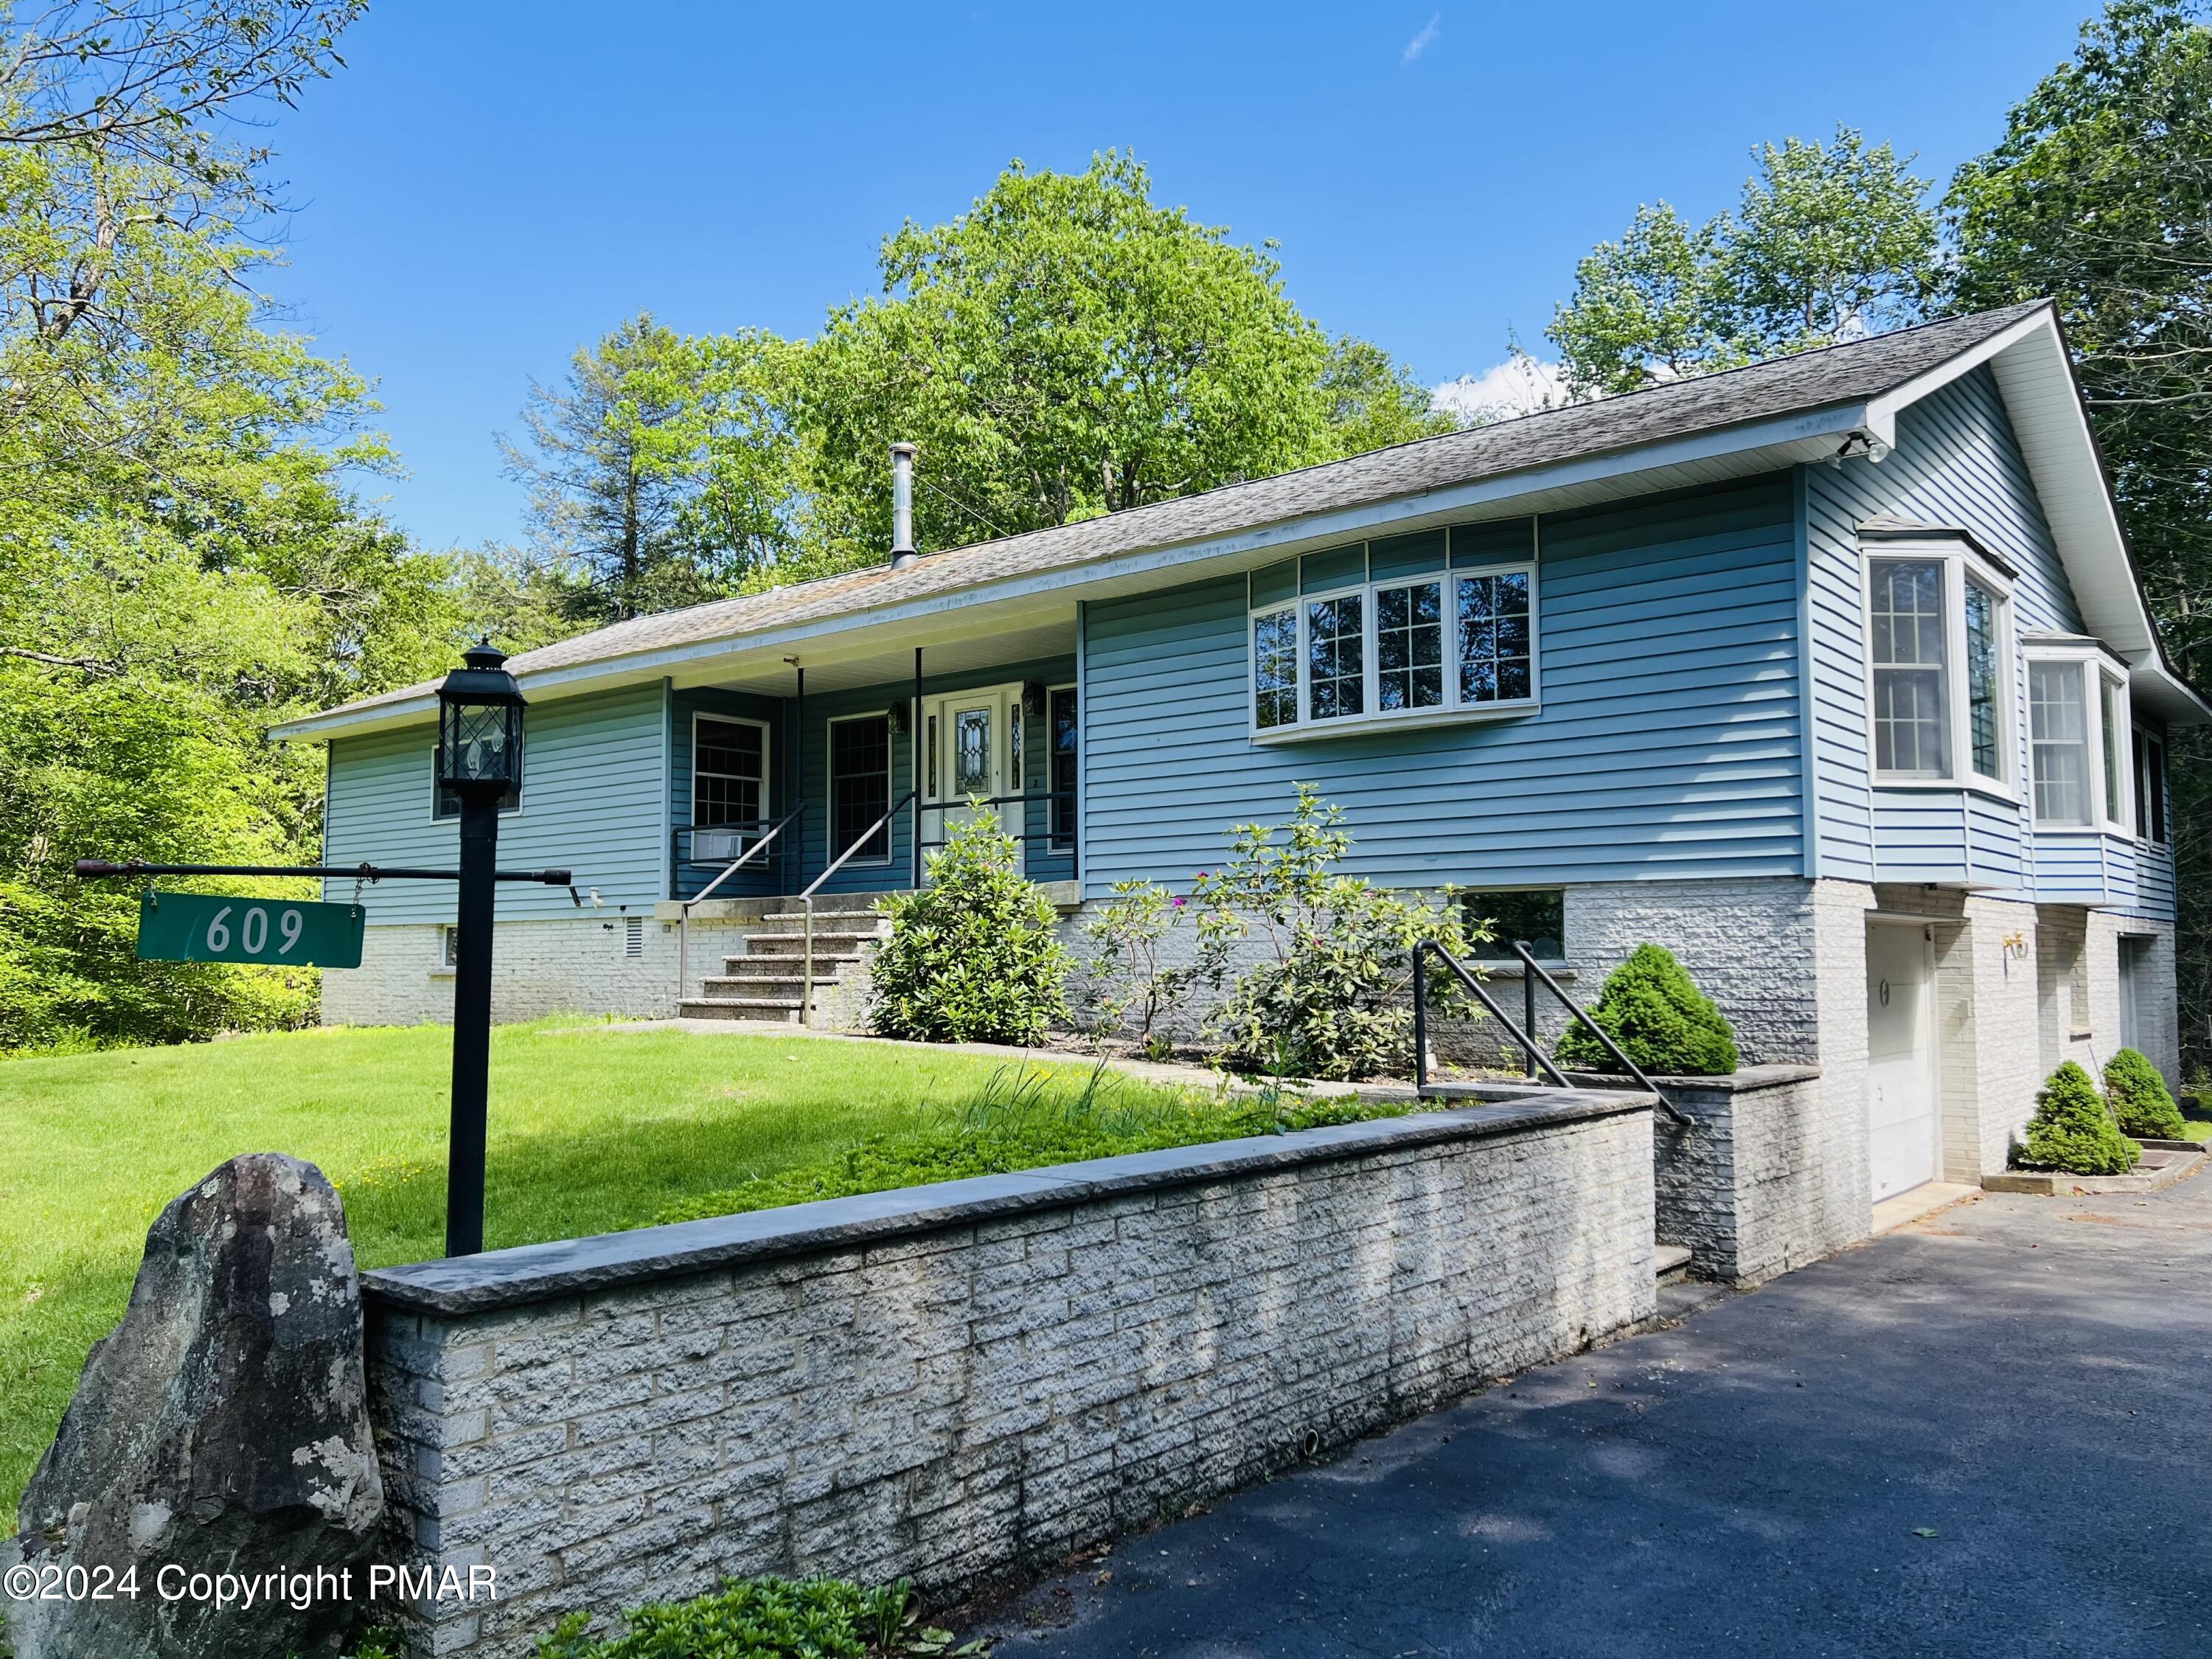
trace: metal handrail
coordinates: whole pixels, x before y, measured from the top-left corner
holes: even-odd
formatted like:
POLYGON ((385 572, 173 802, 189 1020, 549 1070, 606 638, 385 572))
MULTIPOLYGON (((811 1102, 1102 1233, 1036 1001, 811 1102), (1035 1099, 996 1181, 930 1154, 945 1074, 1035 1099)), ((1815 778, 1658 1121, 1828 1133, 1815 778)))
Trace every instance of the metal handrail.
MULTIPOLYGON (((679 941, 678 1012, 688 988, 688 917, 690 908, 709 897, 722 882, 770 845, 793 820, 805 811, 804 801, 789 811, 762 836, 715 876, 700 892, 679 902, 678 932, 679 941)), ((732 826, 699 826, 703 827, 725 828, 732 826)))
POLYGON ((813 973, 814 894, 877 832, 889 824, 908 804, 918 800, 918 791, 910 789, 846 848, 799 896, 803 906, 804 927, 803 974, 801 987, 801 1026, 811 1025, 814 979, 813 973))
MULTIPOLYGON (((1435 940, 1425 939, 1417 943, 1411 956, 1414 1011, 1417 1089, 1425 1090, 1429 1085, 1426 1030, 1426 981, 1422 963, 1431 955, 1440 960, 1504 1027, 1515 1042, 1525 1051, 1533 1067, 1540 1067, 1558 1087, 1574 1086, 1542 1049, 1532 1031, 1516 1024, 1466 967, 1435 940)), ((1695 1127, 1695 1121, 1681 1111, 1623 1051, 1610 1036, 1571 999, 1553 976, 1536 962, 1526 941, 1510 941, 1510 946, 1528 973, 1532 972, 1557 996, 1571 1015, 1593 1033, 1613 1058, 1653 1096, 1668 1119, 1684 1129, 1695 1127)))
POLYGON ((1429 955, 1437 957, 1506 1030, 1527 1054, 1531 1064, 1542 1069, 1557 1086, 1566 1089, 1572 1086, 1542 1050, 1534 1036, 1516 1024, 1470 971, 1436 940, 1425 939, 1416 943, 1411 957, 1414 1012, 1417 1091, 1429 1087, 1426 1020, 1426 981, 1422 963, 1429 955))
POLYGON ((1528 972, 1539 978, 1573 1017, 1601 1042, 1611 1057, 1658 1100, 1667 1116, 1681 1128, 1694 1127, 1694 1119, 1680 1110, 1606 1031, 1566 994, 1550 973, 1534 958, 1528 941, 1514 940, 1508 943, 1528 972))

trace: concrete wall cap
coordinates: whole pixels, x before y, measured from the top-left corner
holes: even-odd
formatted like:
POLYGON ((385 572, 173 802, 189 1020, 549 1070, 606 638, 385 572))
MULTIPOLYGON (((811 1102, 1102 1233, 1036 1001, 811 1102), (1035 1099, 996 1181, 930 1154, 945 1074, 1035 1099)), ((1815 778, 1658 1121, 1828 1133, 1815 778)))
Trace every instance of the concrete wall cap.
POLYGON ((1583 1121, 1650 1110, 1648 1096, 1578 1091, 1538 1094, 1516 1102, 1163 1150, 487 1252, 472 1256, 424 1262, 362 1274, 363 1294, 388 1308, 453 1316, 473 1314, 652 1279, 713 1272, 764 1260, 871 1245, 970 1225, 994 1217, 1079 1206, 1128 1194, 1260 1176, 1311 1164, 1368 1156, 1442 1142, 1513 1137, 1583 1121))

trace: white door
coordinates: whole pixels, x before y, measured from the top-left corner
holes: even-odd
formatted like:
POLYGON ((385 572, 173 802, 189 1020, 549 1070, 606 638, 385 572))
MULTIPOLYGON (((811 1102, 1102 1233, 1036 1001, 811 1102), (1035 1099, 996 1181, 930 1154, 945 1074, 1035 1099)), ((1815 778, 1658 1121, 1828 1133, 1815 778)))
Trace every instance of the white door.
POLYGON ((1005 830, 1017 838, 1016 870, 1024 869, 1023 803, 1000 799, 1021 793, 1018 750, 1021 732, 1019 686, 1002 686, 951 695, 932 701, 927 706, 924 738, 925 802, 944 803, 942 809, 924 812, 924 841, 932 852, 939 849, 954 828, 976 815, 965 803, 978 798, 998 804, 981 810, 996 813, 1005 830))
POLYGON ((1870 922, 1868 928, 1869 1058, 1867 1076, 1872 1195, 1876 1202, 1924 1183, 1936 1176, 1937 1121, 1932 1008, 1932 951, 1924 925, 1870 922))

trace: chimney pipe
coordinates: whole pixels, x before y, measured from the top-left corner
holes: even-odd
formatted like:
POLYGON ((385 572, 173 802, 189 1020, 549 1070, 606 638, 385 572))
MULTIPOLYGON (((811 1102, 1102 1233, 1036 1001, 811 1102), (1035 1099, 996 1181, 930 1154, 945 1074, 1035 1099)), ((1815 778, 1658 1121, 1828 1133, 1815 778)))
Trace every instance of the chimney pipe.
POLYGON ((890 447, 892 471, 893 533, 890 568, 898 570, 910 566, 918 557, 913 544, 912 513, 913 470, 915 446, 908 441, 894 441, 890 447))

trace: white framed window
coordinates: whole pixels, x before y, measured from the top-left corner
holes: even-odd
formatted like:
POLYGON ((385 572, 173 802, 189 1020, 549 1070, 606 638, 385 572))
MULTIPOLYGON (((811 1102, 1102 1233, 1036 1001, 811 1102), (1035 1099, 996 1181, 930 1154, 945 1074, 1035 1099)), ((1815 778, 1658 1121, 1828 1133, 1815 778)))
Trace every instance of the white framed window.
POLYGON ((2130 765, 2129 695, 2124 674, 2093 647, 2030 648, 2027 659, 2033 812, 2039 827, 2088 829, 2134 836, 2135 766, 2130 765))
POLYGON ((770 805, 768 774, 769 733, 766 723, 743 718, 695 713, 693 719, 692 822, 695 826, 757 825, 768 817, 770 805))
POLYGON ((1384 726, 1531 713, 1540 705, 1536 628, 1537 565, 1531 558, 1453 568, 1438 556, 1432 568, 1347 581, 1291 598, 1255 592, 1248 613, 1252 728, 1255 740, 1267 741, 1384 726))
POLYGON ((440 924, 436 929, 436 944, 434 962, 434 972, 451 972, 456 970, 458 964, 458 927, 451 924, 440 924))
POLYGON ((1960 542, 1870 547, 1865 558, 1866 642, 1871 764, 1877 783, 1971 788, 2017 797, 2011 711, 2015 693, 2010 582, 1960 542))

